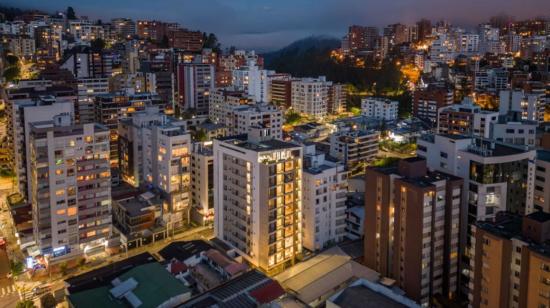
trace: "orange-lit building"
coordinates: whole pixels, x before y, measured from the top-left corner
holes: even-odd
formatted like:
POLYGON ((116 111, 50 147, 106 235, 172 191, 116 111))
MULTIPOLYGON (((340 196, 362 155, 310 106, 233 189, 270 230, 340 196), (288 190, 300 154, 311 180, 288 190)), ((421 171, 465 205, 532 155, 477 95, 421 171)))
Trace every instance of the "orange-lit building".
POLYGON ((469 298, 471 307, 550 307, 550 247, 548 243, 550 236, 550 214, 543 212, 535 212, 523 217, 506 213, 500 213, 494 222, 479 222, 473 227, 470 271, 469 298))
POLYGON ((434 296, 453 297, 457 291, 458 283, 458 263, 459 221, 463 179, 440 172, 428 172, 425 159, 416 157, 401 160, 396 167, 379 167, 367 168, 366 176, 365 209, 365 223, 364 262, 366 266, 396 281, 397 286, 403 289, 408 297, 423 305, 430 305, 434 296))

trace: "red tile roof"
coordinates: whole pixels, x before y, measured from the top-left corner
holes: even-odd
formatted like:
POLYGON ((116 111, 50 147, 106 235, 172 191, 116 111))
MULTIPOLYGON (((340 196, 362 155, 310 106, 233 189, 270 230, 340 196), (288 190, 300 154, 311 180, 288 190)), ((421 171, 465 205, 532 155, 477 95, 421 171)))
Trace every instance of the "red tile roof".
POLYGON ((284 290, 278 282, 272 280, 265 285, 259 288, 254 290, 249 293, 251 297, 252 297, 256 300, 258 304, 266 304, 271 302, 276 299, 285 294, 284 290))
POLYGON ((178 274, 187 271, 187 265, 182 262, 175 260, 174 259, 171 263, 171 267, 170 268, 172 274, 178 274))

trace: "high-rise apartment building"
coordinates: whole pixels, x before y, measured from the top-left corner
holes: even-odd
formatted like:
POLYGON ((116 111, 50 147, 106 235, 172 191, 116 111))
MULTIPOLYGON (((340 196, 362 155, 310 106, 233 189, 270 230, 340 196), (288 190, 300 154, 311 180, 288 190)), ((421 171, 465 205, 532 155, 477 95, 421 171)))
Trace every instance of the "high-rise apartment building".
POLYGON ((395 121, 398 116, 398 102, 383 98, 369 97, 361 100, 361 115, 386 121, 395 121))
POLYGON ((118 154, 118 146, 117 142, 118 138, 118 127, 119 119, 127 117, 134 112, 143 110, 149 106, 157 106, 163 110, 164 110, 165 104, 158 95, 150 93, 142 93, 130 95, 123 92, 117 92, 101 95, 97 95, 95 98, 95 122, 107 126, 111 131, 111 153, 110 157, 113 165, 117 166, 119 157, 118 154))
POLYGON ((189 223, 190 217, 190 164, 191 138, 186 129, 186 122, 165 115, 155 107, 149 107, 144 110, 133 113, 127 118, 120 120, 118 126, 118 141, 120 150, 119 161, 120 172, 123 180, 135 186, 142 186, 151 185, 159 189, 165 202, 162 209, 162 219, 168 229, 179 228, 189 223))
POLYGON ((203 33, 199 31, 193 31, 186 29, 180 29, 182 28, 168 31, 169 46, 173 48, 180 49, 187 51, 194 52, 200 52, 203 47, 204 42, 203 39, 203 33))
POLYGON ((28 178, 30 175, 30 149, 28 148, 30 131, 29 126, 31 122, 46 121, 51 121, 54 116, 61 114, 71 114, 74 118, 74 109, 76 98, 73 88, 65 87, 53 86, 49 80, 29 80, 27 81, 20 81, 16 88, 8 89, 6 94, 7 96, 6 106, 7 124, 7 135, 6 146, 10 151, 10 164, 16 174, 19 192, 28 200, 30 200, 29 191, 30 182, 28 178))
POLYGON ((283 113, 278 107, 272 104, 259 102, 260 103, 252 103, 253 99, 242 90, 234 90, 230 88, 224 89, 217 89, 211 97, 211 106, 209 114, 209 119, 215 123, 226 125, 229 135, 246 134, 255 126, 260 126, 269 130, 270 134, 273 138, 282 139, 282 126, 284 123, 283 113))
POLYGON ((328 111, 329 90, 333 83, 327 80, 323 75, 318 78, 304 78, 293 80, 291 86, 292 90, 291 101, 291 105, 294 110, 300 113, 306 114, 317 118, 321 118, 327 115, 328 111))
POLYGON ((378 153, 379 145, 379 132, 374 131, 356 130, 352 130, 348 131, 341 131, 334 133, 330 136, 330 155, 344 162, 350 172, 354 172, 361 171, 367 163, 373 160, 378 153))
POLYGON ((426 88, 415 90, 413 97, 413 115, 428 122, 433 126, 437 125, 438 110, 443 107, 453 104, 453 90, 447 87, 434 84, 430 84, 426 88))
POLYGON ((397 285, 403 289, 408 297, 425 306, 430 306, 435 295, 450 297, 457 292, 458 264, 459 258, 458 251, 461 199, 463 183, 462 178, 439 172, 428 172, 425 160, 420 158, 409 158, 400 160, 397 167, 375 167, 367 168, 366 178, 365 205, 365 264, 385 276, 396 280, 397 285))
POLYGON ((531 213, 533 209, 535 164, 536 151, 522 146, 509 145, 486 139, 468 137, 460 135, 427 135, 419 139, 417 145, 417 155, 426 158, 429 168, 458 176, 464 179, 463 208, 468 209, 461 213, 461 239, 460 243, 461 259, 461 271, 465 270, 460 277, 461 293, 466 291, 470 278, 467 274, 470 256, 468 252, 472 245, 471 240, 471 226, 478 221, 488 221, 495 220, 497 213, 503 211, 508 211, 522 215, 531 213))
POLYGON ((235 248, 248 262, 269 272, 277 272, 293 264, 302 251, 302 148, 297 145, 270 138, 266 130, 259 128, 250 132, 247 138, 228 138, 221 140, 214 140, 214 195, 215 217, 214 230, 216 236, 235 248))
POLYGON ((109 79, 109 92, 125 92, 129 94, 142 93, 157 93, 157 86, 156 75, 153 73, 135 72, 137 73, 128 73, 118 74, 110 78, 109 79))
POLYGON ((541 210, 545 212, 550 212, 550 151, 544 150, 537 150, 535 175, 534 184, 535 185, 534 192, 534 210, 541 210))
POLYGON ((483 110, 469 98, 465 98, 460 104, 455 104, 440 108, 438 111, 437 130, 439 134, 457 134, 471 136, 479 136, 489 138, 490 134, 490 123, 497 121, 499 113, 495 111, 491 111, 483 110))
POLYGON ((213 122, 222 124, 231 127, 237 126, 233 110, 237 107, 253 103, 253 99, 243 90, 241 90, 230 87, 231 88, 217 88, 210 94, 210 98, 209 119, 213 122))
POLYGON ((291 101, 292 89, 291 85, 292 81, 292 76, 289 74, 279 73, 281 74, 273 74, 268 76, 269 80, 269 97, 268 101, 278 106, 286 109, 291 106, 291 101))
POLYGON ((330 86, 328 93, 327 112, 330 114, 339 114, 346 111, 346 103, 348 95, 347 90, 345 84, 335 83, 330 86))
POLYGON ((348 28, 348 32, 345 38, 348 43, 348 48, 351 53, 354 54, 360 51, 375 50, 379 36, 379 29, 376 27, 368 27, 353 25, 348 28))
POLYGON ((74 125, 69 115, 55 116, 53 121, 34 122, 30 124, 30 137, 29 141, 31 169, 30 180, 30 192, 33 215, 33 225, 36 244, 42 254, 48 255, 53 259, 69 255, 74 256, 93 248, 105 245, 105 241, 111 234, 111 183, 109 159, 109 129, 101 125, 95 124, 74 125))
POLYGON ((35 54, 36 47, 35 43, 35 39, 28 36, 19 35, 15 36, 7 37, 7 44, 9 49, 13 54, 19 58, 24 59, 31 60, 35 54))
POLYGON ((347 174, 346 166, 342 163, 324 153, 316 151, 316 146, 314 144, 304 146, 303 194, 303 247, 311 251, 318 251, 343 240, 345 234, 346 222, 347 174))
POLYGON ((78 99, 76 107, 76 121, 81 124, 89 123, 93 123, 95 120, 95 110, 94 106, 95 96, 109 93, 109 82, 108 78, 79 78, 77 81, 77 89, 78 99))
POLYGON ((246 64, 232 71, 232 76, 233 80, 232 85, 238 89, 242 89, 257 102, 270 102, 269 93, 270 80, 269 76, 274 75, 276 71, 261 69, 255 59, 249 59, 246 64))
POLYGON ((193 221, 201 225, 211 224, 214 220, 214 161, 212 143, 211 141, 205 142, 194 143, 192 147, 190 168, 191 172, 191 217, 193 221))
POLYGON ((147 40, 149 39, 155 41, 162 41, 164 37, 168 38, 169 32, 180 27, 177 23, 168 23, 160 21, 154 20, 138 20, 136 24, 136 31, 138 36, 142 39, 147 40))
POLYGON ((512 111, 520 112, 522 120, 540 121, 540 122, 544 121, 544 117, 546 105, 546 98, 544 92, 528 92, 521 90, 504 90, 500 91, 499 100, 499 110, 500 114, 506 114, 512 111))
POLYGON ((112 32, 120 39, 129 39, 133 37, 136 33, 136 24, 133 20, 126 18, 115 18, 111 20, 111 22, 112 32))
POLYGON ((545 307, 550 305, 550 253, 548 230, 550 226, 550 214, 539 211, 522 217, 503 212, 494 222, 478 222, 473 227, 472 238, 471 261, 469 291, 468 298, 470 307, 545 307))
POLYGON ((88 47, 84 47, 76 47, 68 53, 65 54, 65 59, 61 65, 60 68, 69 70, 75 78, 106 78, 111 77, 113 69, 113 55, 104 51, 93 51, 88 47))
POLYGON ((182 63, 178 65, 178 104, 181 112, 188 111, 192 111, 199 115, 207 115, 209 111, 209 96, 214 91, 215 83, 215 72, 214 65, 210 64, 196 63, 182 63))

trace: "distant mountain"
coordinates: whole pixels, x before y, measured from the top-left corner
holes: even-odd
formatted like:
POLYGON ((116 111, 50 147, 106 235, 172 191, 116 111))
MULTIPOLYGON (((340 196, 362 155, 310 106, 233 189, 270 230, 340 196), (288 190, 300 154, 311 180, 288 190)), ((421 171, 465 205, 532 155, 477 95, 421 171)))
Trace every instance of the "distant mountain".
POLYGON ((269 69, 273 69, 279 72, 285 72, 290 73, 296 76, 303 76, 302 69, 306 68, 301 65, 295 66, 304 59, 314 57, 320 60, 327 60, 331 50, 336 49, 340 47, 340 40, 327 36, 311 36, 306 38, 296 41, 285 47, 277 51, 267 53, 263 54, 265 67, 269 69))

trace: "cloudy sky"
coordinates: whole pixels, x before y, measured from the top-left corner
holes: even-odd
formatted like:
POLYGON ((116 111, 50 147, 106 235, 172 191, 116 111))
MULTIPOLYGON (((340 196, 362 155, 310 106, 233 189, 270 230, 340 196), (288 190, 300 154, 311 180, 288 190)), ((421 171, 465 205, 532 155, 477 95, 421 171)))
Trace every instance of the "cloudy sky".
POLYGON ((136 19, 154 19, 178 22, 187 28, 216 33, 224 46, 234 45, 243 48, 253 48, 263 51, 277 49, 297 39, 312 35, 329 35, 339 37, 343 35, 348 25, 354 24, 382 26, 386 24, 398 22, 411 23, 423 17, 434 19, 445 19, 455 24, 471 26, 487 20, 491 16, 503 13, 514 16, 518 19, 543 15, 550 16, 550 0, 95 0, 91 1, 43 0, 4 0, 4 5, 28 8, 37 8, 49 11, 64 10, 69 5, 73 6, 77 14, 105 20, 115 17, 130 17, 136 19))

